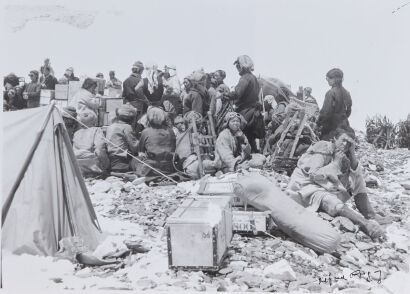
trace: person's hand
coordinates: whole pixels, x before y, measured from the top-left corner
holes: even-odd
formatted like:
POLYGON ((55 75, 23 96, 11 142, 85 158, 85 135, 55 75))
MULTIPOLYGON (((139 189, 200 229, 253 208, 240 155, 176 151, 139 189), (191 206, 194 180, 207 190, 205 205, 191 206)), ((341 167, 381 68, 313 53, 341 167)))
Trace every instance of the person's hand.
POLYGON ((374 220, 369 220, 365 226, 365 233, 370 236, 373 240, 385 241, 387 239, 386 234, 383 228, 374 220))

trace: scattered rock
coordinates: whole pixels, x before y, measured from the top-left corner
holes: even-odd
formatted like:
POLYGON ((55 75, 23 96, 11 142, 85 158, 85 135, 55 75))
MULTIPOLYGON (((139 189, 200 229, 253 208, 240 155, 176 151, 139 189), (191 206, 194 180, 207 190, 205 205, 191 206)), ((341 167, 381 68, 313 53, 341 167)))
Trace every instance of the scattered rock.
POLYGON ((219 274, 225 275, 230 273, 233 272, 233 269, 229 267, 225 268, 223 268, 217 272, 221 273, 219 274))
POLYGON ((337 216, 332 222, 332 224, 341 229, 348 232, 354 232, 356 231, 356 227, 353 223, 353 222, 348 219, 348 218, 340 216, 337 216))
POLYGON ((264 276, 268 278, 279 279, 279 280, 288 281, 295 281, 296 279, 296 275, 295 273, 289 264, 286 260, 281 260, 267 267, 265 267, 264 272, 264 276))

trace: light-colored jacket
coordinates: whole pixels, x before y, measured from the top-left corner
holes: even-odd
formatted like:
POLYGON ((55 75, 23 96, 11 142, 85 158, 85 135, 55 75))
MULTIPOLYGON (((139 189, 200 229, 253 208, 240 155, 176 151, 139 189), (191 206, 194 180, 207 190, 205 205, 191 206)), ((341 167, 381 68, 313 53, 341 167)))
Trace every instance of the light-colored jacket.
POLYGON ((87 108, 93 111, 97 114, 98 114, 98 108, 100 104, 100 99, 95 97, 95 95, 83 88, 82 88, 78 90, 78 91, 74 96, 68 105, 76 108, 77 113, 81 111, 85 108, 87 108))
MULTIPOLYGON (((221 167, 224 172, 234 171, 237 164, 243 158, 240 156, 234 156, 234 154, 238 152, 237 147, 238 149, 234 136, 230 130, 226 127, 219 135, 215 144, 215 150, 216 156, 221 162, 221 167)), ((245 145, 249 145, 247 138, 245 136, 245 145)))
POLYGON ((108 169, 110 163, 108 158, 106 144, 104 138, 104 134, 101 128, 96 127, 92 127, 87 129, 80 129, 74 133, 73 142, 73 150, 82 171, 86 173, 89 172, 101 173, 103 171, 108 169))

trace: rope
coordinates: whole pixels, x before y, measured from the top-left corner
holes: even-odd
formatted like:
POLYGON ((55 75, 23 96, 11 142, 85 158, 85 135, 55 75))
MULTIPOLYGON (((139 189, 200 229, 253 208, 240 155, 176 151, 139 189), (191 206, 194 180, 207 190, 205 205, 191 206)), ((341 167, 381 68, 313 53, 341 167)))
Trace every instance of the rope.
MULTIPOLYGON (((105 141, 111 144, 115 147, 125 152, 130 156, 136 160, 140 163, 141 163, 148 167, 152 170, 171 181, 176 184, 178 184, 178 182, 163 173, 157 169, 146 163, 128 152, 128 150, 123 149, 109 140, 104 137, 103 136, 104 141, 105 141)), ((63 110, 60 110, 76 121, 81 125, 86 128, 88 129, 90 128, 78 120, 69 113, 63 110)))

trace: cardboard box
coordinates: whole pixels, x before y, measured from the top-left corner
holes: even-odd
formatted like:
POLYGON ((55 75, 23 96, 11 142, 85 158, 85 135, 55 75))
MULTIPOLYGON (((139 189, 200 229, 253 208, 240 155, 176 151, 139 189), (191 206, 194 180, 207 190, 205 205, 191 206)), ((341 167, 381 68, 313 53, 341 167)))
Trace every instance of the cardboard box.
POLYGON ((68 101, 70 102, 73 97, 81 87, 82 86, 82 82, 80 81, 70 81, 68 85, 68 101))
POLYGON ((247 210, 246 211, 242 210, 233 210, 232 212, 233 232, 238 233, 245 233, 256 234, 265 233, 269 231, 273 223, 270 214, 270 212, 266 211, 264 212, 247 210))
POLYGON ((169 268, 173 269, 215 271, 219 269, 232 238, 232 214, 231 210, 230 199, 226 197, 199 197, 195 198, 188 198, 167 220, 167 230, 168 260, 169 268))
POLYGON ((200 186, 197 192, 200 195, 229 196, 232 200, 232 206, 239 206, 244 207, 244 202, 239 197, 234 194, 234 185, 233 185, 236 181, 236 179, 232 177, 228 177, 220 179, 213 177, 203 177, 200 182, 200 186))
POLYGON ((68 85, 60 84, 56 84, 55 87, 55 99, 63 100, 67 100, 68 98, 68 93, 69 87, 68 85))

